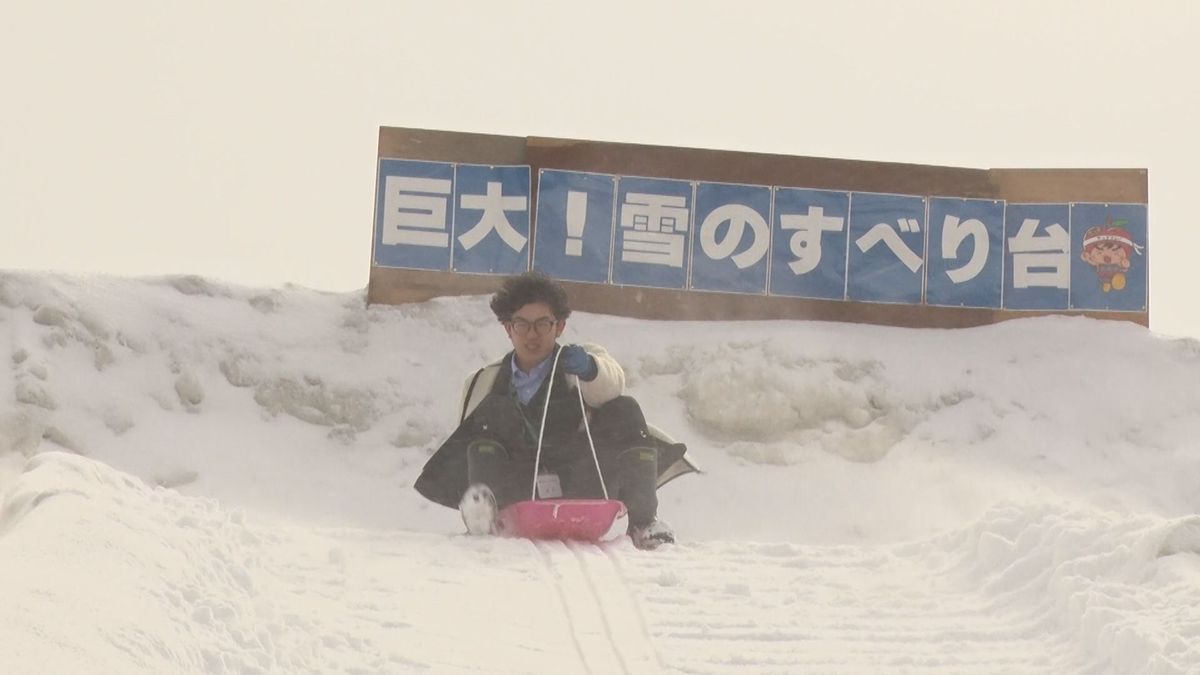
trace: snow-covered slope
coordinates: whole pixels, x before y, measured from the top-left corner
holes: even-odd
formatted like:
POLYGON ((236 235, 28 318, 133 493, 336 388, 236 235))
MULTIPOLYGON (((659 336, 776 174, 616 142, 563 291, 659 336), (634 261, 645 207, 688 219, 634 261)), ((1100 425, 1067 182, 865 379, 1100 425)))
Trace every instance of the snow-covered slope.
POLYGON ((669 324, 576 313, 565 338, 602 342, 618 357, 651 420, 687 443, 706 473, 681 478, 661 490, 661 515, 676 526, 680 544, 648 554, 619 539, 600 547, 465 537, 456 512, 424 502, 410 487, 427 455, 454 426, 456 396, 466 371, 506 350, 507 341, 481 297, 446 299, 405 307, 365 307, 362 295, 235 287, 195 276, 140 280, 0 272, 0 522, 0 670, 7 672, 1055 672, 1200 672, 1200 466, 1200 343, 1158 336, 1134 325, 1065 318, 1028 319, 967 331, 914 330, 801 322, 669 324))

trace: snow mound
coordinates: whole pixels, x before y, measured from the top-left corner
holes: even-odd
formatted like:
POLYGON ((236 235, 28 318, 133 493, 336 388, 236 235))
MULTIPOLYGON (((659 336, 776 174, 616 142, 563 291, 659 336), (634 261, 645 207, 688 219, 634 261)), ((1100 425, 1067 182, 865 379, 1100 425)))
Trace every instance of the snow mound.
POLYGON ((362 294, 327 294, 298 289, 249 289, 192 277, 129 280, 0 273, 0 385, 12 404, 0 414, 0 615, 9 670, 187 672, 465 672, 488 666, 509 671, 895 672, 1190 672, 1200 666, 1200 496, 1199 342, 1164 338, 1127 324, 1049 317, 952 332, 789 322, 688 324, 573 314, 562 341, 603 343, 626 368, 629 388, 651 421, 685 443, 706 472, 672 481, 659 492, 660 514, 675 527, 680 544, 644 555, 624 540, 599 548, 447 536, 463 528, 457 512, 425 502, 411 487, 427 457, 456 425, 463 378, 510 347, 482 297, 450 298, 401 307, 365 306, 362 294), (487 656, 461 648, 464 637, 501 645, 487 656), (495 606, 515 608, 513 622, 494 622, 495 606))
POLYGON ((6 669, 15 672, 141 671, 146 672, 202 671, 267 672, 274 667, 304 666, 304 662, 286 662, 287 644, 280 644, 287 622, 258 596, 258 539, 246 529, 240 512, 224 512, 211 500, 184 497, 173 491, 148 487, 140 481, 97 462, 74 455, 50 452, 29 459, 19 476, 6 487, 0 518, 0 559, 5 560, 0 581, 6 601, 0 609, 0 625, 6 626, 6 643, 36 642, 57 647, 28 654, 33 660, 23 663, 21 650, 6 654, 6 669), (65 567, 83 572, 72 582, 61 577, 65 567), (58 604, 74 608, 69 615, 46 610, 58 604), (92 621, 99 616, 107 617, 100 631, 92 621))
POLYGON ((1045 504, 997 506, 973 530, 945 540, 949 548, 969 552, 960 558, 957 573, 964 582, 980 583, 1002 603, 1019 596, 1038 601, 1040 610, 1058 617, 1099 662, 1117 672, 1185 672, 1190 664, 1200 663, 1200 642, 1183 643, 1178 636, 1192 634, 1200 624, 1195 607, 1200 606, 1200 535, 1200 520, 1194 516, 1180 519, 1134 518, 1122 514, 1045 504), (1147 615, 1158 617, 1153 623, 1142 619, 1147 615))
POLYGON ((772 463, 796 463, 798 456, 757 456, 746 450, 748 445, 785 441, 795 447, 817 446, 852 461, 877 461, 913 426, 913 418, 891 397, 882 364, 876 361, 819 360, 805 357, 801 348, 770 340, 764 341, 723 343, 711 348, 679 353, 672 366, 650 365, 649 370, 658 374, 672 371, 682 375, 683 384, 680 397, 698 430, 719 441, 739 441, 736 452, 751 459, 772 463))

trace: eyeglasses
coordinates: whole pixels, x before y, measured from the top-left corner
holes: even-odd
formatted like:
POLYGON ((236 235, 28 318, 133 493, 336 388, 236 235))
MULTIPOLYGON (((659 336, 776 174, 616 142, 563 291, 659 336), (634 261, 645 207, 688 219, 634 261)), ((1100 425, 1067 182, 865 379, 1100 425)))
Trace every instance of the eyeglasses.
POLYGON ((559 321, 546 317, 544 317, 532 322, 522 318, 515 318, 509 321, 509 325, 518 335, 528 335, 531 329, 535 330, 537 335, 546 335, 559 321))

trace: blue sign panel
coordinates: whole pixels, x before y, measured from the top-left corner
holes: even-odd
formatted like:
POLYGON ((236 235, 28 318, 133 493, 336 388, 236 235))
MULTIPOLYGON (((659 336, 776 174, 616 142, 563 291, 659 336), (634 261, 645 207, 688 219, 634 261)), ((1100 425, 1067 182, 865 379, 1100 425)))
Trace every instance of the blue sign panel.
POLYGON ((500 275, 518 274, 531 267, 556 278, 580 282, 850 301, 1016 310, 1146 312, 1148 305, 1148 229, 1145 203, 1006 204, 1003 200, 890 194, 720 183, 541 169, 533 234, 530 166, 494 166, 379 158, 373 237, 373 266, 500 275))
POLYGON ((691 288, 696 289, 762 294, 766 291, 767 266, 771 232, 769 224, 771 200, 770 187, 711 183, 699 183, 696 188, 695 207, 696 229, 692 244, 691 288))
POLYGON ((926 271, 926 303, 932 305, 985 308, 1001 307, 1003 259, 1004 202, 999 200, 932 198, 929 203, 929 241, 926 271))
POLYGON ((1007 204, 1005 224, 1005 275, 1004 308, 1019 310, 1055 310, 1068 309, 1072 266, 1069 205, 1065 204, 1007 204))
POLYGON ((528 270, 530 209, 530 170, 528 166, 486 166, 461 164, 456 166, 455 189, 453 270, 461 272, 506 274, 520 273, 528 270))
POLYGON ((693 190, 690 182, 676 180, 620 177, 618 181, 617 224, 613 255, 612 283, 639 286, 683 289, 686 285, 690 252, 689 247, 693 190))
POLYGON ((609 175, 543 169, 539 174, 533 267, 555 278, 603 283, 609 280, 614 217, 615 176, 609 175))
POLYGON ((777 188, 775 195, 770 293, 776 295, 842 300, 845 292, 850 193, 844 192, 787 188, 777 188))
POLYGON ((847 295, 850 300, 877 302, 918 304, 922 301, 925 234, 924 227, 926 200, 921 197, 856 192, 851 195, 847 295))
POLYGON ((435 270, 449 270, 451 261, 450 239, 452 227, 450 202, 453 194, 454 165, 443 163, 389 159, 381 159, 379 163, 374 241, 374 264, 378 266, 435 270))
POLYGON ((1147 304, 1147 257, 1147 209, 1145 205, 1121 204, 1077 203, 1071 205, 1072 264, 1070 305, 1072 309, 1123 311, 1145 311, 1147 304))

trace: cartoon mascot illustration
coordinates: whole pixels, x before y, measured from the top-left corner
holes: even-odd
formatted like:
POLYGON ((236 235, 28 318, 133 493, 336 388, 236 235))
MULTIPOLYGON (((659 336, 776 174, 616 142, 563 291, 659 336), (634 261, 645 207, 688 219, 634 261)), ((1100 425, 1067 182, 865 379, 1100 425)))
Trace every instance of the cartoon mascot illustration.
POLYGON ((1105 293, 1115 290, 1120 291, 1126 287, 1126 275, 1131 265, 1130 258, 1135 252, 1141 256, 1143 247, 1134 243, 1128 230, 1124 227, 1126 220, 1113 221, 1110 213, 1103 225, 1092 227, 1085 232, 1081 257, 1083 261, 1093 266, 1100 280, 1102 289, 1105 293))

